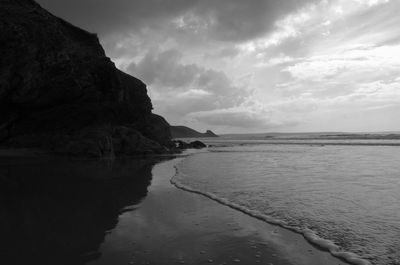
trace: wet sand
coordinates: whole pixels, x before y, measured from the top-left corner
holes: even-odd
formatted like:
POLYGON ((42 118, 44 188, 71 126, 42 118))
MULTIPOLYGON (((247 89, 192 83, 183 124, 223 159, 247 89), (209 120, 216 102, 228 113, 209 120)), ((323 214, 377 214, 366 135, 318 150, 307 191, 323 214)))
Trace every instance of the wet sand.
POLYGON ((86 265, 88 261, 97 259, 101 254, 97 251, 104 240, 107 231, 112 230, 119 225, 118 218, 126 206, 139 204, 146 196, 152 177, 153 166, 160 161, 168 159, 159 157, 118 159, 114 161, 55 156, 28 149, 1 149, 0 157, 0 264, 9 265, 36 264, 45 265, 86 265))
POLYGON ((240 264, 309 265, 329 265, 348 264, 333 257, 328 253, 317 249, 311 245, 300 235, 279 227, 268 224, 199 195, 180 190, 170 183, 170 179, 175 173, 174 165, 184 158, 177 158, 157 165, 152 170, 152 181, 147 194, 140 203, 126 209, 119 217, 117 226, 106 234, 105 240, 99 250, 101 257, 87 264, 95 265, 124 264, 240 264))

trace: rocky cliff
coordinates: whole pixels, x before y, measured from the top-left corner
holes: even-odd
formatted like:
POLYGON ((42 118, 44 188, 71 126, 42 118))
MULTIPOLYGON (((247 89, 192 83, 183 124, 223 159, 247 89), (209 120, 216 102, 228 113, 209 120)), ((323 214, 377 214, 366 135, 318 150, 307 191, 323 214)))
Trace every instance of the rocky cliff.
POLYGON ((110 59, 106 55, 96 35, 85 31, 49 13, 32 0, 0 0, 0 145, 46 148, 57 152, 101 156, 111 153, 126 154, 164 152, 170 144, 170 134, 169 125, 163 118, 152 113, 152 107, 150 99, 147 95, 146 85, 139 80, 118 70, 110 59))

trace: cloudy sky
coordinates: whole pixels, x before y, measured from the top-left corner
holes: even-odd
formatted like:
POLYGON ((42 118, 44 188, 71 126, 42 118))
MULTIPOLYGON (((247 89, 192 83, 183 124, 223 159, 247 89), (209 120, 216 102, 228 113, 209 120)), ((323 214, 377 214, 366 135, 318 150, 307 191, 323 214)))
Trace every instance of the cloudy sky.
POLYGON ((81 27, 98 34, 107 54, 120 69, 141 79, 146 83, 153 102, 155 112, 164 116, 172 124, 186 125, 199 130, 212 129, 219 133, 231 132, 310 131, 400 131, 400 0, 392 0, 111 0, 37 0, 43 7, 81 27))

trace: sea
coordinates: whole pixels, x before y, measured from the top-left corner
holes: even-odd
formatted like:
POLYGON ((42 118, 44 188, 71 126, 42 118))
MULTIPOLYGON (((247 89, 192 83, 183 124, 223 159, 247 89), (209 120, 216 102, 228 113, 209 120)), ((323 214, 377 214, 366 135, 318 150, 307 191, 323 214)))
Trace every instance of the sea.
POLYGON ((207 150, 191 154, 176 166, 176 174, 172 181, 177 186, 188 191, 199 193, 225 205, 267 222, 281 226, 301 234, 313 244, 352 264, 400 265, 400 139, 377 139, 350 137, 331 137, 327 139, 309 137, 303 140, 295 137, 273 139, 230 136, 203 140, 210 146, 207 150))

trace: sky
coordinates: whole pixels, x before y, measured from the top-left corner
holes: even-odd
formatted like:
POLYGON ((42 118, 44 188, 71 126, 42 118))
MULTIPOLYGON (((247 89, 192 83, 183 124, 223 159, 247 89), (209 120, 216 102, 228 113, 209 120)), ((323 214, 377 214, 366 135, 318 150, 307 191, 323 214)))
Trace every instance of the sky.
POLYGON ((91 32, 97 33, 108 57, 112 59, 118 68, 140 79, 146 83, 154 108, 154 112, 163 116, 173 125, 185 125, 201 131, 210 129, 218 133, 234 133, 337 131, 357 132, 382 131, 400 131, 400 0, 152 0, 37 0, 41 5, 53 13, 91 32))

